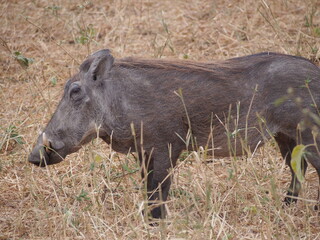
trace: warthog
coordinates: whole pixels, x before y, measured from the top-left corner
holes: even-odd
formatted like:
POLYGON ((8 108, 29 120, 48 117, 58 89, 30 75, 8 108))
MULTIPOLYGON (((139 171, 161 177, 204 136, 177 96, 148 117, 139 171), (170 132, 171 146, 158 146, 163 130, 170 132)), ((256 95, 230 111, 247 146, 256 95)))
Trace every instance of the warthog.
POLYGON ((126 153, 130 150, 136 152, 141 162, 142 174, 146 181, 150 204, 158 201, 158 205, 153 206, 151 213, 154 218, 163 218, 165 214, 163 201, 166 201, 171 182, 168 171, 175 166, 180 153, 189 146, 203 146, 218 157, 243 154, 254 149, 267 138, 275 138, 282 155, 291 170, 292 178, 285 202, 289 203, 295 201, 300 189, 300 184, 290 164, 292 150, 299 142, 308 145, 308 154, 303 157, 304 172, 307 166, 305 159, 314 166, 320 176, 320 163, 316 144, 320 142, 316 134, 318 127, 316 123, 320 104, 320 71, 318 67, 304 58, 274 53, 264 53, 231 59, 216 63, 206 63, 190 61, 175 61, 148 59, 124 58, 115 61, 109 50, 101 50, 92 54, 81 64, 79 72, 66 82, 62 98, 54 114, 45 129, 38 138, 36 145, 28 158, 31 163, 41 166, 49 165, 61 162, 67 155, 76 151, 84 144, 98 136, 108 143, 112 142, 112 148, 117 152, 126 153), (230 138, 238 139, 238 146, 230 146, 230 138), (227 127, 233 135, 226 134, 227 127), (135 134, 131 131, 134 125, 135 134))

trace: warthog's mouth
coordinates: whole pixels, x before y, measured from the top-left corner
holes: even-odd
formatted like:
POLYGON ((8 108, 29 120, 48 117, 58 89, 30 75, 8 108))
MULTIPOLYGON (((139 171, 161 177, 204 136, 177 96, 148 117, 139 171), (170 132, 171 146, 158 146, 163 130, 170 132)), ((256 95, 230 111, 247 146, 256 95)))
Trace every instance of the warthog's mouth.
POLYGON ((40 167, 45 167, 46 165, 50 165, 58 163, 64 160, 64 158, 57 153, 52 149, 48 151, 45 147, 41 146, 36 148, 35 148, 31 154, 30 155, 28 159, 29 162, 36 165, 40 167))

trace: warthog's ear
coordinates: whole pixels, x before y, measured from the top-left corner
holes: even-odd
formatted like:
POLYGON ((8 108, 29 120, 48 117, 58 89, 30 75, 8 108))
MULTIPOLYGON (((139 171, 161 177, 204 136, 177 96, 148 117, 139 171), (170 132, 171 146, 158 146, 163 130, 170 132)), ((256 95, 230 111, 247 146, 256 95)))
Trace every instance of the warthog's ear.
POLYGON ((104 49, 94 53, 91 56, 93 59, 89 69, 87 73, 91 79, 93 79, 95 81, 100 77, 104 75, 110 71, 114 62, 114 58, 113 57, 108 49, 104 49))

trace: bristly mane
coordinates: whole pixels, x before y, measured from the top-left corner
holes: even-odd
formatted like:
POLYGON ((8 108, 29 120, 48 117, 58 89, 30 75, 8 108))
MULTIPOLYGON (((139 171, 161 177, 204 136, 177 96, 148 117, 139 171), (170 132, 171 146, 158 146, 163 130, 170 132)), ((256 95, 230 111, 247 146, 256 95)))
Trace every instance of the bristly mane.
POLYGON ((223 62, 219 63, 197 62, 189 60, 173 60, 155 59, 151 59, 137 58, 129 57, 127 58, 119 59, 114 63, 116 64, 120 67, 127 68, 131 68, 154 69, 164 69, 168 70, 187 71, 210 72, 212 72, 213 66, 217 66, 218 65, 223 64, 223 62))
POLYGON ((263 63, 270 61, 280 56, 286 58, 291 57, 302 59, 309 61, 307 59, 300 57, 291 56, 283 54, 271 52, 265 52, 257 54, 241 57, 232 58, 224 61, 208 62, 198 62, 190 60, 175 60, 153 59, 136 58, 132 57, 124 58, 116 60, 115 65, 124 68, 132 68, 130 69, 138 68, 143 69, 174 70, 182 72, 199 72, 220 73, 224 71, 235 72, 243 71, 246 69, 252 68, 263 63))

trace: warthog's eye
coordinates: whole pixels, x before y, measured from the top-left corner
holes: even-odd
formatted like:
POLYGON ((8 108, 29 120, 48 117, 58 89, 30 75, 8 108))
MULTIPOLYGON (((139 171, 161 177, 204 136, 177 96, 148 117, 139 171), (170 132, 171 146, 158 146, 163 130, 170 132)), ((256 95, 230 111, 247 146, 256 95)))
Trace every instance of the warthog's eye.
POLYGON ((80 85, 76 83, 73 83, 70 88, 69 93, 70 98, 73 100, 77 100, 81 99, 83 94, 82 95, 82 91, 80 85))

